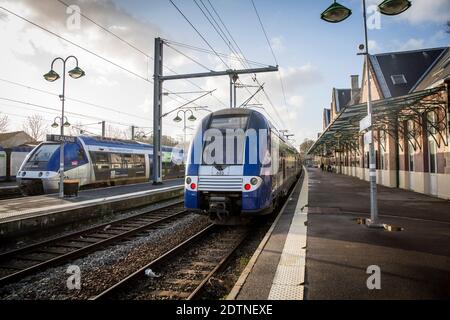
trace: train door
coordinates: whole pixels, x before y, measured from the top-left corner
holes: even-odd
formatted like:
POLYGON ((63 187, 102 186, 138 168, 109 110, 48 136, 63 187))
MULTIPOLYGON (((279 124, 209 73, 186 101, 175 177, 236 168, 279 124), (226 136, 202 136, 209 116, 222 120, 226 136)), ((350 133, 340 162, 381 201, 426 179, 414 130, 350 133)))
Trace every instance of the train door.
POLYGON ((7 174, 6 170, 7 166, 7 159, 6 152, 2 149, 0 147, 0 181, 3 181, 7 179, 7 174))
POLYGON ((110 160, 109 153, 103 152, 91 152, 90 155, 91 155, 93 170, 94 170, 95 180, 97 182, 109 181, 111 177, 111 164, 110 160))

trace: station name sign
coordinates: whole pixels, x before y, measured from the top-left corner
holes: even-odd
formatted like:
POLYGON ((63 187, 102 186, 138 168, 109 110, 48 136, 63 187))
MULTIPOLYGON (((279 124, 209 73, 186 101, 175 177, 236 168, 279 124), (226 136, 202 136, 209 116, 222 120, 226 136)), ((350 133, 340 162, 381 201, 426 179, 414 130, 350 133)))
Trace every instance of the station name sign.
POLYGON ((371 118, 368 114, 367 116, 363 118, 360 122, 360 132, 364 131, 372 126, 371 119, 371 118))
POLYGON ((52 142, 58 142, 75 143, 76 141, 76 137, 72 136, 49 134, 51 135, 47 135, 46 140, 52 142))

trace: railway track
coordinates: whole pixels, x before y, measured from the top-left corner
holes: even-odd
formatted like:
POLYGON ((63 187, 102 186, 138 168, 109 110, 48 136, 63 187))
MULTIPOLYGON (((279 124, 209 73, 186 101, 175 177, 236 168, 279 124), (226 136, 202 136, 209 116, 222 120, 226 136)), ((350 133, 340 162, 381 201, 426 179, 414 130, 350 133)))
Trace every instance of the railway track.
POLYGON ((248 235, 248 228, 242 227, 234 228, 209 225, 193 236, 140 269, 91 299, 91 300, 110 299, 127 299, 132 300, 155 299, 160 300, 169 299, 190 300, 198 298, 201 294, 205 286, 212 277, 225 266, 228 260, 248 235))
POLYGON ((149 230, 163 228, 174 220, 187 214, 182 201, 158 207, 134 216, 123 218, 75 232, 66 235, 0 254, 0 287, 4 285, 18 280, 28 275, 32 274, 50 267, 56 266, 79 257, 119 242, 133 239, 140 236, 147 235, 149 230))

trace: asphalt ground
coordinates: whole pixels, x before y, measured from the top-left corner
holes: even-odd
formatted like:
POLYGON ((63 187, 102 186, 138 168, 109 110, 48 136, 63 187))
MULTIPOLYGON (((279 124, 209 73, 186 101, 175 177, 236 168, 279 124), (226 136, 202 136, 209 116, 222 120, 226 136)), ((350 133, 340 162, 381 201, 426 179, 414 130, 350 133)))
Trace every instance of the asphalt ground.
POLYGON ((308 227, 307 242, 305 299, 448 299, 450 295, 450 201, 440 199, 400 189, 377 186, 380 222, 403 228, 403 231, 389 232, 382 229, 371 229, 354 221, 359 217, 369 218, 370 206, 369 183, 353 177, 324 172, 314 168, 309 168, 308 227), (367 273, 370 266, 380 267, 379 279, 380 289, 369 289, 366 283, 375 284, 373 271, 367 273))

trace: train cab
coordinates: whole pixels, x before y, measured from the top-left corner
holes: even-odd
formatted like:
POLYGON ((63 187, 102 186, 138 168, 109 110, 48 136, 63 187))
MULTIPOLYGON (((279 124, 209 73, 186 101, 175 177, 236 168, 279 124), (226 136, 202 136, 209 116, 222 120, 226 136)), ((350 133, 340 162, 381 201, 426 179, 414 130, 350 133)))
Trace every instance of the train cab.
POLYGON ((239 108, 219 110, 204 118, 196 133, 190 148, 186 167, 185 194, 185 207, 196 212, 209 215, 212 220, 221 221, 226 221, 270 213, 273 209, 279 196, 285 194, 298 175, 297 154, 296 150, 285 142, 264 115, 254 110, 239 108))

